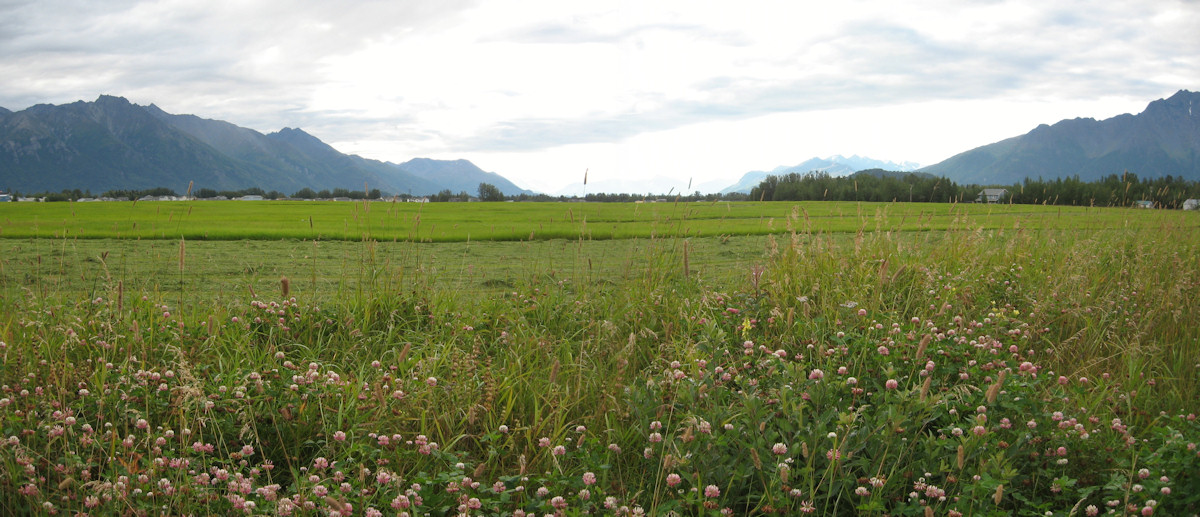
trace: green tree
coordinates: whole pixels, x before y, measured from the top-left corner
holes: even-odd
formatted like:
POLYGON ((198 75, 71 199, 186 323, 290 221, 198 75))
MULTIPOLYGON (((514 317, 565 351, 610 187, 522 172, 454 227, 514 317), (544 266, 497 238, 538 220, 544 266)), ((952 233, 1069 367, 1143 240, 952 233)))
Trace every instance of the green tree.
POLYGON ((502 201, 505 199, 503 193, 494 185, 487 183, 480 183, 478 187, 478 196, 480 200, 485 202, 494 201, 502 201))

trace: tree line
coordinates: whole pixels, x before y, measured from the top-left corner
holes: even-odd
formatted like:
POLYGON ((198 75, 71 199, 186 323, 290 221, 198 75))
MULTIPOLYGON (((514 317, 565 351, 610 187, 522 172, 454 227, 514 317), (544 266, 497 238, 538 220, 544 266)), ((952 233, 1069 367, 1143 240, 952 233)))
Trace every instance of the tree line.
MULTIPOLYGON (((548 202, 584 201, 591 202, 679 201, 686 202, 713 201, 812 201, 923 202, 980 202, 983 188, 996 188, 1004 191, 997 201, 1001 203, 1088 206, 1131 206, 1140 202, 1149 202, 1159 208, 1180 208, 1187 199, 1200 199, 1200 182, 1170 175, 1156 178, 1139 178, 1135 173, 1113 174, 1092 182, 1081 181, 1078 176, 1048 180, 1028 178, 1018 184, 994 186, 961 185, 946 178, 920 173, 887 171, 872 169, 837 178, 824 172, 794 173, 764 178, 750 193, 708 194, 627 194, 591 193, 582 197, 524 193, 507 196, 494 185, 480 182, 475 196, 465 191, 455 193, 448 188, 429 196, 398 195, 398 199, 421 198, 430 202, 503 201, 548 202)), ((304 187, 290 196, 278 191, 255 188, 236 190, 198 189, 190 193, 199 199, 232 198, 257 195, 267 199, 322 199, 345 198, 357 200, 391 197, 377 189, 357 191, 341 188, 317 190, 304 187)), ((97 197, 121 199, 137 199, 147 196, 180 196, 170 188, 159 187, 151 189, 110 190, 94 197, 90 191, 77 189, 51 193, 46 192, 29 195, 48 201, 69 201, 97 197)), ((15 191, 11 194, 14 200, 22 195, 15 191)))
POLYGON ((934 202, 968 201, 974 198, 978 191, 958 184, 946 178, 917 173, 891 172, 875 169, 858 172, 848 176, 834 177, 825 172, 793 173, 781 176, 768 176, 750 191, 749 199, 768 201, 808 201, 812 200, 889 202, 893 201, 934 202))
POLYGON ((1140 202, 1149 202, 1159 208, 1180 208, 1186 199, 1200 199, 1200 182, 1172 176, 1140 179, 1135 173, 1113 174, 1092 182, 1081 181, 1078 176, 1049 180, 1028 178, 1012 185, 961 185, 947 178, 918 173, 890 172, 876 169, 858 172, 848 176, 834 177, 824 172, 794 173, 781 176, 769 176, 752 189, 749 198, 753 200, 778 201, 810 201, 814 200, 891 202, 898 201, 923 202, 969 202, 982 201, 981 194, 985 187, 1004 190, 997 203, 1087 206, 1131 206, 1140 202))
POLYGON ((1091 182, 1081 181, 1078 176, 1051 180, 1029 179, 1007 188, 1009 195, 1001 201, 1019 204, 1039 204, 1089 206, 1129 206, 1136 203, 1147 201, 1160 208, 1180 208, 1187 199, 1200 199, 1200 182, 1170 175, 1154 178, 1139 178, 1136 174, 1127 172, 1120 175, 1113 174, 1091 182))

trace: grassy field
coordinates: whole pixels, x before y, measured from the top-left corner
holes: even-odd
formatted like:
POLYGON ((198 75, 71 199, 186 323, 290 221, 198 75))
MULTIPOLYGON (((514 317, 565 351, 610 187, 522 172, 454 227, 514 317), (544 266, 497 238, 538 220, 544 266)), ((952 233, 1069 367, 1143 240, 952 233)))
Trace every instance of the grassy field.
POLYGON ((606 514, 1027 515, 1194 515, 1200 512, 1200 324, 1200 219, 1195 213, 1081 208, 830 203, 417 205, 198 203, 10 205, 0 209, 0 509, 3 514, 556 515, 606 514))
POLYGON ((1022 205, 892 203, 767 203, 745 202, 684 203, 449 203, 245 201, 200 201, 192 202, 0 203, 0 238, 79 238, 221 240, 270 240, 285 239, 418 242, 507 241, 562 239, 602 240, 635 238, 763 235, 788 231, 790 223, 799 232, 935 231, 970 228, 1007 229, 1018 225, 1039 229, 1091 229, 1120 227, 1135 219, 1139 225, 1193 220, 1180 211, 1149 211, 1142 213, 1119 209, 1022 205))

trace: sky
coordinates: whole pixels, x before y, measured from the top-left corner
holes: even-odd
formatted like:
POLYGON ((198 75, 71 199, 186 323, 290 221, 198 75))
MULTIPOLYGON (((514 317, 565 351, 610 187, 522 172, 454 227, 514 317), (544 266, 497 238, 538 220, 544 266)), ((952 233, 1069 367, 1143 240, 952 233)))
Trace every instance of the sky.
POLYGON ((373 1, 179 0, 0 0, 0 106, 16 111, 38 103, 61 104, 112 94, 174 113, 228 121, 266 133, 297 126, 346 153, 398 163, 416 157, 469 160, 528 189, 551 193, 581 187, 586 172, 594 189, 669 183, 681 190, 734 183, 742 174, 839 154, 930 165, 967 150, 1030 131, 1039 124, 1077 117, 1103 118, 1142 111, 1150 101, 1200 87, 1200 0, 1036 0, 638 1, 504 0, 373 1))

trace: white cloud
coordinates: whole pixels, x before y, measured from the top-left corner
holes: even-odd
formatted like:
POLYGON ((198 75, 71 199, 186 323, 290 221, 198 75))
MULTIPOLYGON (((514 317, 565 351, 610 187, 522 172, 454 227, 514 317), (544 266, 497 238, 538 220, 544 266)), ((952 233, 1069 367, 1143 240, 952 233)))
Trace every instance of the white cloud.
POLYGON ((1200 84, 1199 8, 1195 2, 1172 0, 1106 2, 1010 0, 983 2, 853 0, 819 4, 789 1, 711 2, 675 1, 630 3, 538 1, 440 2, 119 1, 41 0, 0 3, 0 105, 17 110, 34 103, 91 100, 102 92, 267 131, 298 126, 346 151, 397 162, 416 156, 468 158, 521 184, 552 191, 579 179, 584 168, 622 179, 664 176, 701 181, 838 153, 927 163, 1064 118, 1138 112, 1148 101, 1200 84))

